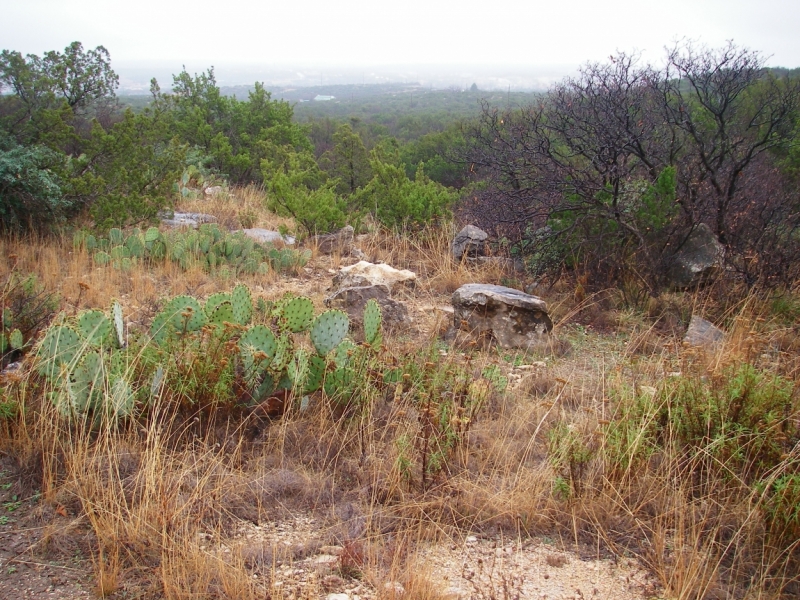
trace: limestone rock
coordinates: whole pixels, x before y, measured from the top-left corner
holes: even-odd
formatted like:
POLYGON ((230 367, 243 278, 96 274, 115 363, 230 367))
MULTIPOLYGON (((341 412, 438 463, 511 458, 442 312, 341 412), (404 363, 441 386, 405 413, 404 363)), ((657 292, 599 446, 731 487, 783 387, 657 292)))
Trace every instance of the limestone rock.
POLYGON ((454 309, 454 330, 468 331, 473 338, 480 338, 489 335, 503 348, 529 349, 549 342, 549 334, 553 326, 547 311, 547 304, 541 299, 508 287, 484 284, 466 284, 453 292, 452 301, 454 309))
POLYGON ((486 241, 488 238, 488 233, 473 225, 467 225, 456 235, 451 245, 452 256, 455 260, 460 261, 465 256, 472 258, 486 255, 486 241))
POLYGON ((261 228, 250 228, 241 230, 246 236, 260 243, 273 243, 280 242, 286 245, 294 245, 296 240, 293 236, 286 235, 282 235, 278 232, 261 228))
POLYGON ((711 347, 721 342, 725 337, 725 333, 710 322, 696 315, 692 315, 689 326, 683 340, 685 344, 694 347, 711 347))
POLYGON ((361 261, 353 265, 341 268, 332 281, 334 289, 338 290, 350 287, 373 286, 386 286, 390 291, 397 284, 413 284, 416 279, 416 274, 408 270, 399 270, 385 264, 375 264, 365 261, 361 261))
POLYGON ((338 253, 344 255, 349 254, 353 246, 354 234, 354 228, 349 225, 336 232, 329 234, 312 236, 308 241, 308 245, 315 246, 321 254, 329 254, 338 253))
POLYGON ((217 218, 212 215, 201 213, 188 213, 174 212, 170 218, 169 213, 160 213, 159 216, 162 223, 170 227, 176 228, 185 227, 198 228, 200 224, 207 223, 216 222, 217 218))
POLYGON ((668 273, 669 282, 672 287, 681 289, 694 288, 712 278, 721 268, 724 249, 711 230, 705 223, 700 223, 688 236, 683 244, 673 257, 671 266, 668 273))

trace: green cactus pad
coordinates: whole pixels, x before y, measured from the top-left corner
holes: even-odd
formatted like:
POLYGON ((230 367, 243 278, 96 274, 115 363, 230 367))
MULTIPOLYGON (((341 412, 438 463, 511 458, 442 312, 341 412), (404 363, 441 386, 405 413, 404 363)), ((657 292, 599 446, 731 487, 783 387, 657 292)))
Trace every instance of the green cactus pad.
POLYGON ((293 349, 294 351, 292 340, 288 334, 284 334, 276 339, 276 351, 270 368, 275 372, 280 372, 287 368, 289 362, 293 356, 293 349))
POLYGON ((325 377, 324 386, 325 394, 331 397, 344 394, 349 391, 355 379, 355 371, 350 368, 340 368, 330 373, 325 377))
POLYGON ((151 227, 144 233, 144 239, 145 245, 148 250, 152 248, 153 244, 157 241, 161 239, 161 235, 159 230, 155 227, 151 227))
POLYGON ((322 385, 327 365, 325 359, 317 355, 312 355, 308 361, 308 372, 306 380, 305 393, 311 393, 320 389, 322 385))
POLYGON ((275 355, 277 348, 277 341, 272 331, 264 325, 255 325, 247 330, 240 338, 238 343, 243 362, 246 377, 253 378, 255 375, 268 369, 275 355), (260 351, 264 353, 267 357, 260 360, 255 360, 255 354, 260 351))
POLYGON ((74 410, 79 413, 84 413, 96 406, 103 397, 103 388, 104 372, 102 358, 98 352, 94 351, 84 356, 71 375, 68 387, 71 402, 74 410))
POLYGON ((181 295, 173 298, 167 304, 156 316, 151 327, 151 337, 159 344, 164 343, 170 334, 175 332, 179 333, 197 331, 206 324, 206 317, 198 301, 191 296, 181 295))
POLYGON ((334 363, 339 368, 346 366, 350 361, 350 357, 357 347, 350 339, 344 339, 336 348, 334 355, 334 363))
POLYGON ((241 325, 247 325, 252 317, 253 307, 251 293, 248 287, 242 284, 238 284, 233 290, 231 294, 231 301, 233 309, 233 313, 234 321, 241 325))
POLYGON ((204 310, 207 317, 210 317, 216 307, 225 302, 230 302, 231 298, 230 294, 222 292, 210 295, 207 299, 205 303, 204 310))
POLYGON ((114 330, 114 339, 118 348, 125 347, 124 327, 122 306, 118 300, 113 300, 111 306, 111 313, 112 323, 114 330))
POLYGON ((303 297, 297 297, 289 301, 283 308, 281 316, 285 323, 288 330, 294 333, 300 332, 306 330, 311 323, 313 317, 314 309, 313 303, 309 298, 303 297))
POLYGON ((366 304, 363 316, 363 320, 365 340, 369 345, 374 345, 380 341, 380 337, 382 316, 381 309, 375 298, 369 300, 366 304))
POLYGON ((109 341, 113 326, 111 321, 101 310, 88 310, 80 313, 78 317, 78 330, 85 340, 88 345, 97 346, 109 341))
POLYGON ((301 348, 297 350, 287 366, 287 373, 295 389, 305 390, 309 367, 309 359, 307 351, 301 348))
POLYGON ((48 329, 39 349, 38 356, 41 361, 38 368, 39 373, 53 380, 57 377, 63 367, 69 368, 80 351, 84 343, 77 331, 66 325, 56 325, 48 329))
POLYGON ((111 256, 103 251, 97 251, 93 256, 95 264, 100 265, 107 265, 111 260, 111 256))
POLYGON ((324 356, 339 345, 345 337, 348 331, 349 325, 349 319, 346 313, 336 309, 323 312, 315 319, 311 327, 310 334, 311 341, 319 355, 324 356))
POLYGON ((93 235, 89 234, 84 240, 84 244, 88 252, 94 251, 97 247, 97 238, 93 235))
POLYGON ((208 318, 209 323, 222 327, 226 323, 234 323, 234 312, 230 301, 224 301, 216 306, 208 318))
POLYGON ((110 243, 114 246, 119 246, 123 244, 124 240, 123 232, 118 228, 112 228, 109 232, 109 239, 110 243))
POLYGON ((141 239, 138 235, 131 235, 125 240, 125 245, 130 253, 131 257, 140 258, 144 256, 146 249, 144 244, 141 239))
POLYGON ((133 412, 135 396, 130 385, 125 379, 120 377, 114 380, 111 386, 106 405, 104 408, 109 416, 115 419, 123 418, 128 416, 133 412))
POLYGON ((10 332, 8 338, 8 342, 11 348, 15 350, 22 349, 24 345, 23 336, 19 329, 15 329, 10 332))

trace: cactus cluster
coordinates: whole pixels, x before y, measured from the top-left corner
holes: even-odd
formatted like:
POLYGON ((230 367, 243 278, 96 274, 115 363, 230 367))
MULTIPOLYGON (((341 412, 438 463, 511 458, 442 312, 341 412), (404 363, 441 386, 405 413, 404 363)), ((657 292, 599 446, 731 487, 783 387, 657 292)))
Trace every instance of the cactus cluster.
POLYGON ((48 328, 37 352, 37 371, 50 382, 53 389, 51 396, 59 410, 67 416, 120 418, 130 415, 134 406, 135 395, 128 379, 127 359, 124 355, 124 333, 122 325, 122 308, 118 301, 113 301, 109 316, 101 310, 85 310, 72 319, 61 318, 61 322, 48 328))
POLYGON ((233 274, 264 275, 271 271, 288 272, 296 271, 307 263, 311 254, 308 250, 300 251, 287 248, 280 249, 256 243, 241 232, 230 233, 222 231, 216 223, 201 224, 198 230, 179 230, 163 233, 153 226, 144 232, 136 228, 127 236, 118 228, 111 229, 107 238, 98 238, 84 231, 77 232, 74 237, 74 247, 85 248, 93 257, 95 264, 102 266, 110 264, 114 269, 127 270, 143 260, 154 262, 172 261, 186 269, 197 267, 210 271, 233 270, 233 274))

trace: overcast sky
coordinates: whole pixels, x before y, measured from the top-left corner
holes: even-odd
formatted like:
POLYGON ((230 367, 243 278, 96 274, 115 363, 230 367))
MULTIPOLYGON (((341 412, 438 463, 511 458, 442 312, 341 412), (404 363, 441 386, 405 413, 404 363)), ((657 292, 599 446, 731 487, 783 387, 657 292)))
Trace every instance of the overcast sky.
POLYGON ((198 65, 249 63, 280 65, 500 64, 521 65, 576 65, 591 60, 603 60, 617 50, 639 51, 649 60, 659 63, 664 47, 685 36, 715 47, 729 39, 769 56, 770 66, 800 67, 800 0, 407 0, 390 2, 378 0, 196 0, 189 2, 169 0, 0 0, 0 48, 38 54, 51 49, 61 50, 76 39, 88 48, 103 44, 111 54, 113 64, 156 60, 198 65))

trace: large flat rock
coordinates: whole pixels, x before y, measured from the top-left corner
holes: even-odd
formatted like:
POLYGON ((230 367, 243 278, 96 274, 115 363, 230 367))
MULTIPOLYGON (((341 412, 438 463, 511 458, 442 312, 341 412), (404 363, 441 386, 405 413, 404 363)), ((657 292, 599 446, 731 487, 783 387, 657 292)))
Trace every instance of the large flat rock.
POLYGON ((509 287, 485 284, 466 284, 453 292, 452 301, 454 309, 454 328, 466 331, 476 338, 490 336, 503 348, 531 349, 548 342, 553 325, 547 311, 546 302, 539 298, 509 287))

